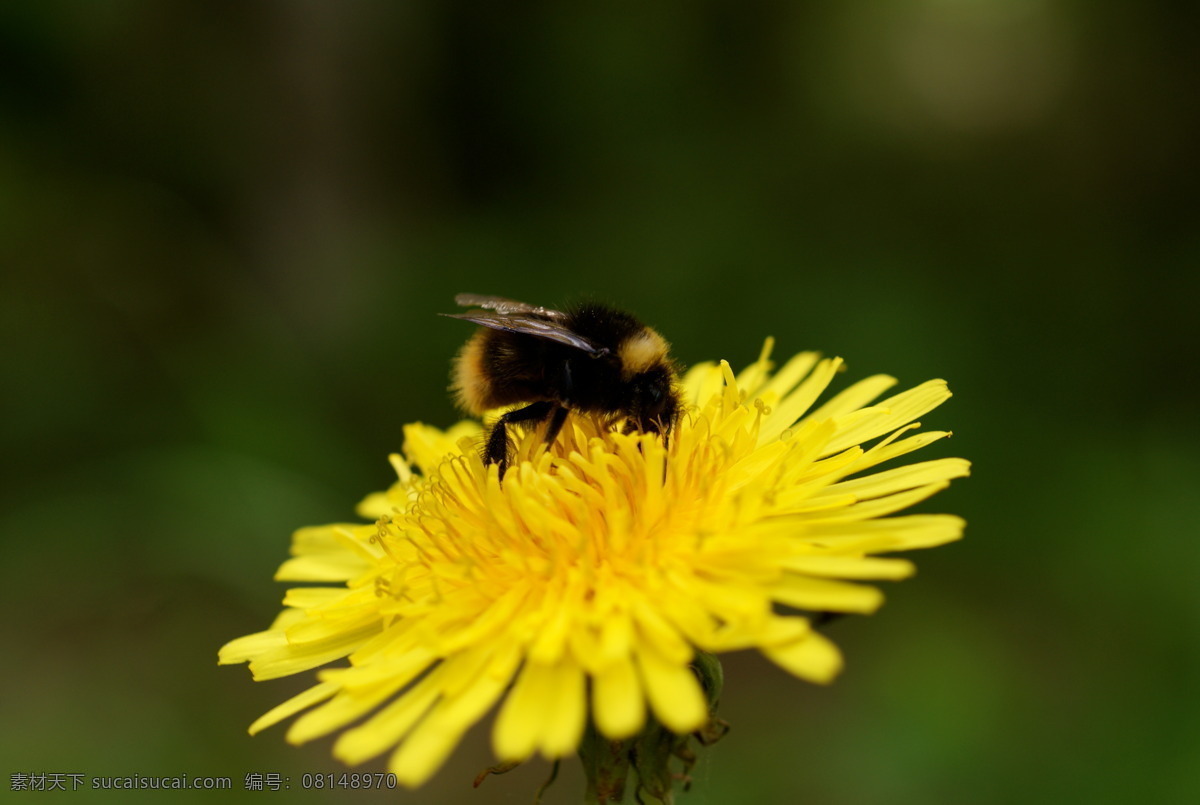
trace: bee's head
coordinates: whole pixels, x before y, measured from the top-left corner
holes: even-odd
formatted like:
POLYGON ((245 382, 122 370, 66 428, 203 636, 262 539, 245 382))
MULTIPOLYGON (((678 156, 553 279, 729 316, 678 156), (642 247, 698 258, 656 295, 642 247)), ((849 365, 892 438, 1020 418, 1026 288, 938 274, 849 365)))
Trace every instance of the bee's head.
POLYGON ((629 382, 629 414, 631 422, 642 432, 655 433, 670 432, 679 412, 679 403, 674 384, 673 374, 668 365, 662 364, 633 376, 629 382))

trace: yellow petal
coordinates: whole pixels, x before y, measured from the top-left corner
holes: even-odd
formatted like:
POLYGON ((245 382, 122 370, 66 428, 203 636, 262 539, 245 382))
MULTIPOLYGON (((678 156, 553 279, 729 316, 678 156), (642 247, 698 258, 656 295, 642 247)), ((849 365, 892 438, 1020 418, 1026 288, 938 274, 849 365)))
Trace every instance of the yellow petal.
POLYGON ((690 662, 694 651, 682 637, 677 629, 664 618, 657 607, 641 595, 632 600, 632 612, 639 631, 645 641, 651 643, 661 653, 672 661, 681 664, 690 662))
POLYGON ((808 542, 842 550, 876 552, 903 550, 943 544, 960 538, 966 522, 955 515, 939 514, 911 515, 860 521, 822 522, 810 523, 806 536, 808 542), (870 547, 861 547, 866 542, 870 547))
POLYGON ((850 579, 875 579, 898 580, 911 576, 915 571, 915 565, 904 559, 816 555, 791 557, 782 561, 782 565, 788 570, 811 576, 850 579))
POLYGON ((269 651, 278 650, 287 647, 287 639, 283 629, 273 629, 244 636, 230 641, 219 650, 218 659, 218 664, 230 664, 244 662, 269 651))
POLYGON ((809 415, 814 420, 827 419, 847 414, 862 407, 896 384, 896 378, 886 375, 876 375, 859 381, 836 395, 809 415))
POLYGON ((330 643, 340 643, 347 635, 361 633, 374 634, 382 628, 381 620, 377 607, 367 605, 356 607, 334 617, 309 617, 289 627, 285 632, 290 645, 298 650, 330 643))
MULTIPOLYGON (((413 474, 408 462, 404 460, 403 456, 397 453, 392 453, 388 455, 388 460, 396 473, 399 483, 406 485, 412 480, 413 474)), ((470 423, 474 432, 478 432, 478 427, 476 423, 470 423)))
POLYGON ((818 633, 812 632, 803 638, 795 642, 779 646, 770 646, 762 649, 762 653, 778 665, 793 674, 813 682, 824 684, 831 682, 841 670, 843 663, 841 653, 833 643, 818 633))
MULTIPOLYGON (((334 681, 351 692, 398 680, 405 684, 416 679, 436 664, 439 658, 435 653, 423 647, 416 647, 395 655, 377 656, 370 662, 359 665, 327 669, 318 672, 318 678, 324 681, 334 681)), ((352 664, 357 655, 351 655, 352 664)))
POLYGON ((798 421, 827 387, 842 365, 840 358, 822 360, 810 376, 805 379, 798 387, 773 407, 772 413, 762 424, 759 435, 758 444, 765 444, 779 437, 784 431, 798 421))
POLYGON ((334 756, 349 764, 354 765, 370 759, 393 747, 409 733, 420 719, 427 713, 439 696, 439 682, 435 673, 431 673, 360 726, 347 730, 338 739, 333 748, 334 756))
POLYGON ((356 555, 345 552, 300 556, 285 561, 276 572, 275 581, 310 581, 314 582, 347 581, 355 578, 370 568, 368 564, 356 555))
POLYGON ((338 685, 329 683, 321 683, 291 698, 272 709, 255 721, 249 728, 249 734, 253 735, 297 713, 331 697, 338 692, 338 685))
POLYGON ((459 453, 458 442, 465 437, 477 437, 483 430, 477 422, 463 421, 444 431, 440 429, 420 423, 413 423, 405 426, 403 450, 410 463, 417 466, 425 476, 431 475, 445 459, 451 455, 459 453))
POLYGON ((770 590, 772 597, 780 603, 807 610, 822 611, 851 612, 865 614, 872 613, 882 604, 883 594, 873 587, 802 576, 795 574, 788 574, 770 590))
POLYGON ((736 380, 737 387, 749 398, 758 397, 758 392, 768 375, 772 364, 769 359, 774 346, 774 337, 766 338, 758 359, 737 375, 736 380))
POLYGON ((827 447, 829 451, 836 452, 851 446, 861 444, 878 436, 889 433, 921 416, 949 399, 951 394, 944 380, 932 380, 882 401, 873 407, 878 415, 867 418, 856 418, 854 425, 840 430, 827 447))
MULTIPOLYGON (((843 506, 833 511, 821 512, 817 516, 813 516, 809 523, 852 521, 864 521, 877 519, 909 507, 935 494, 948 486, 950 482, 944 481, 889 495, 880 498, 858 502, 848 506, 843 506)), ((831 501, 841 501, 841 496, 827 498, 831 501)))
POLYGON ((389 766, 401 783, 410 786, 419 785, 438 770, 469 728, 482 718, 505 691, 515 668, 515 651, 498 658, 488 673, 480 673, 473 682, 456 695, 443 698, 407 737, 392 757, 389 766))
POLYGON ((946 458, 903 466, 863 477, 839 482, 823 491, 820 495, 851 494, 861 500, 878 498, 897 492, 969 475, 970 463, 960 458, 946 458))
POLYGON ((593 717, 600 732, 612 739, 617 740, 631 737, 640 731, 645 721, 645 705, 642 689, 633 664, 627 657, 611 664, 593 677, 592 691, 593 699, 593 717))
MULTIPOLYGON (((341 524, 332 524, 328 525, 306 527, 295 530, 292 535, 291 553, 298 556, 312 553, 335 552, 340 548, 335 535, 336 530, 341 524)), ((357 524, 352 524, 348 527, 357 527, 357 524)))
POLYGON ((772 377, 764 386, 755 392, 756 396, 766 399, 773 398, 777 400, 784 398, 792 391, 817 363, 820 358, 820 353, 814 352, 802 352, 789 359, 772 377))
POLYGON ((600 626, 600 646, 601 656, 604 662, 615 661, 628 655, 632 648, 634 639, 634 630, 629 616, 622 612, 612 612, 602 622, 600 626))
POLYGON ((527 661, 514 686, 502 706, 493 730, 493 748, 500 761, 520 761, 529 757, 536 750, 547 716, 540 692, 548 682, 551 671, 548 667, 527 661))
POLYGON ((661 656, 651 648, 643 644, 637 656, 640 673, 650 705, 659 721, 677 734, 685 734, 700 728, 708 719, 707 705, 704 694, 696 677, 689 665, 676 663, 661 656))
POLYGON ((888 550, 910 550, 934 547, 960 539, 966 524, 966 520, 954 515, 936 514, 934 515, 915 515, 903 518, 890 518, 878 522, 888 523, 892 519, 910 521, 905 529, 893 529, 889 532, 895 542, 888 550))
POLYGON ((259 681, 281 677, 318 667, 332 661, 343 658, 351 653, 374 633, 378 629, 373 629, 350 633, 328 641, 299 647, 289 645, 259 654, 250 663, 249 667, 254 679, 259 681))
POLYGON ((548 687, 542 692, 543 704, 547 711, 547 717, 542 731, 540 743, 543 754, 550 758, 562 757, 575 751, 586 722, 586 698, 585 677, 580 667, 568 657, 552 667, 548 687))
POLYGON ((719 368, 712 362, 703 362, 692 366, 685 374, 681 382, 681 387, 685 401, 694 405, 704 405, 721 388, 723 381, 719 368))
POLYGON ((343 689, 338 695, 322 706, 309 712, 292 724, 286 739, 293 744, 300 744, 327 734, 343 727, 373 710, 407 684, 411 680, 401 677, 396 679, 387 679, 370 686, 364 686, 353 690, 343 689))
POLYGON ((352 592, 344 587, 301 587, 289 589, 285 594, 283 602, 285 606, 301 609, 309 609, 326 605, 347 597, 352 592))
POLYGON ((914 422, 896 430, 885 439, 870 448, 854 465, 853 472, 860 472, 868 468, 922 448, 933 442, 951 436, 950 431, 931 431, 917 434, 890 442, 887 440, 896 439, 905 432, 920 427, 920 422, 914 422))

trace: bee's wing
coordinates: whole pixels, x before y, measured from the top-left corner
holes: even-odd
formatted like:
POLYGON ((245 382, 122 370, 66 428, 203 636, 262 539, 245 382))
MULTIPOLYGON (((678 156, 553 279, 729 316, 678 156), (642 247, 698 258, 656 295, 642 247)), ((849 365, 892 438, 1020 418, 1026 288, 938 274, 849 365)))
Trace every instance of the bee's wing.
POLYGON ((510 314, 496 310, 479 310, 460 314, 440 314, 448 317, 468 321, 484 327, 529 335, 557 342, 597 356, 607 354, 608 349, 597 345, 586 338, 568 329, 556 321, 548 320, 531 312, 510 314))
POLYGON ((526 314, 558 322, 564 321, 567 315, 563 312, 529 304, 497 296, 464 293, 456 295, 455 302, 461 307, 470 307, 475 306, 494 311, 502 315, 519 314, 526 314))

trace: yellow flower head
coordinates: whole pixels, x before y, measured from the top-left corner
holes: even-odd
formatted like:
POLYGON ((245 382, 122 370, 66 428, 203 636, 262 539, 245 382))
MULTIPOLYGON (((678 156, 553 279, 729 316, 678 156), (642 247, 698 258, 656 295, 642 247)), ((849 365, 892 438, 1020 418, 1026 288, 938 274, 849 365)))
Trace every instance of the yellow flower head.
POLYGON ((375 523, 301 528, 277 580, 325 583, 288 590, 283 611, 269 630, 233 640, 220 651, 220 663, 248 662, 256 680, 287 676, 347 657, 350 665, 319 671, 319 684, 267 713, 250 727, 252 733, 307 709, 287 733, 296 744, 346 728, 333 746, 336 757, 355 765, 392 749, 390 768, 404 784, 418 785, 436 771, 466 731, 500 701, 492 742, 500 761, 520 761, 537 752, 554 759, 574 752, 590 716, 598 732, 617 741, 640 733, 649 712, 679 735, 704 726, 709 705, 690 665, 697 649, 714 653, 753 648, 802 679, 827 683, 843 664, 836 646, 813 629, 805 612, 872 613, 883 600, 878 589, 855 582, 908 577, 912 563, 875 555, 942 544, 960 537, 964 522, 948 514, 892 516, 969 473, 966 460, 948 458, 865 472, 949 434, 915 433, 917 419, 950 397, 946 384, 938 379, 870 405, 896 381, 888 376, 868 377, 814 408, 842 362, 803 352, 772 374, 768 342, 760 359, 736 377, 727 363, 694 366, 681 381, 686 411, 669 439, 617 432, 584 416, 573 416, 548 450, 535 429, 521 437, 505 481, 479 458, 480 423, 465 422, 443 431, 417 423, 406 427, 405 457, 391 456, 400 479, 390 490, 367 497, 358 510, 375 523))

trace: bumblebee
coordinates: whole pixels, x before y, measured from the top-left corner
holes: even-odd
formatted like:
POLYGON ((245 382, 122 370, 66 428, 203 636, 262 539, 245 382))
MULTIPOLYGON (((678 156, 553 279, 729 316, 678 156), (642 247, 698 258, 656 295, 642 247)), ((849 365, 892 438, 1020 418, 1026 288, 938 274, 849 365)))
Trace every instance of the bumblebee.
POLYGON ((454 363, 452 390, 460 407, 474 416, 498 407, 529 403, 502 415, 489 432, 484 449, 484 464, 497 464, 502 478, 509 462, 508 425, 517 424, 535 425, 549 419, 544 443, 554 443, 570 411, 600 416, 614 423, 624 418, 624 431, 662 434, 666 440, 681 410, 676 367, 669 355, 669 345, 661 335, 626 312, 588 302, 564 312, 493 296, 460 293, 454 300, 459 306, 477 308, 463 313, 442 315, 471 322, 481 327, 461 350, 454 363))

